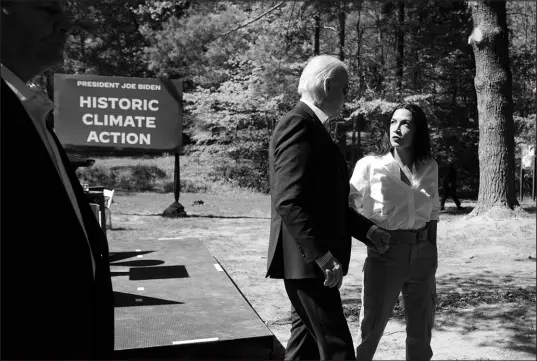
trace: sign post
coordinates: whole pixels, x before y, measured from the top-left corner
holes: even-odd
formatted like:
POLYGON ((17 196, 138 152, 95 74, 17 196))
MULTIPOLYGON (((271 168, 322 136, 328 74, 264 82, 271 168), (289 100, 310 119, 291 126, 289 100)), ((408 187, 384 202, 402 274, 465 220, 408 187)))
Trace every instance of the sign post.
MULTIPOLYGON (((175 160, 174 171, 174 193, 175 201, 163 212, 162 216, 165 217, 175 218, 178 217, 186 217, 187 215, 185 211, 183 206, 179 203, 180 191, 180 154, 178 150, 176 150, 174 156, 175 160)), ((167 88, 169 92, 176 100, 178 104, 182 105, 182 98, 180 94, 169 80, 161 78, 163 85, 167 88)))
POLYGON ((175 153, 174 181, 174 193, 175 201, 163 212, 162 216, 165 217, 175 218, 180 217, 186 217, 187 215, 185 211, 183 206, 179 203, 180 189, 180 163, 179 161, 180 157, 180 153, 175 153))
POLYGON ((55 74, 54 94, 56 106, 54 114, 54 125, 56 134, 65 148, 81 151, 99 151, 141 154, 171 152, 175 154, 175 192, 174 212, 164 212, 162 216, 187 216, 179 202, 179 153, 182 146, 182 80, 176 80, 145 78, 55 74))

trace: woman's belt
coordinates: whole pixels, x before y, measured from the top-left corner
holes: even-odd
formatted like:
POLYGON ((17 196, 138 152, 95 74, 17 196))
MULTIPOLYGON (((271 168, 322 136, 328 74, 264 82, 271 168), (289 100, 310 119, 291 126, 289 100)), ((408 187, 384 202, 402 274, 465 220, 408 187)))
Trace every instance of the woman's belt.
POLYGON ((405 243, 411 245, 418 243, 423 240, 427 239, 427 227, 417 230, 389 230, 391 237, 391 242, 396 243, 400 242, 405 243))

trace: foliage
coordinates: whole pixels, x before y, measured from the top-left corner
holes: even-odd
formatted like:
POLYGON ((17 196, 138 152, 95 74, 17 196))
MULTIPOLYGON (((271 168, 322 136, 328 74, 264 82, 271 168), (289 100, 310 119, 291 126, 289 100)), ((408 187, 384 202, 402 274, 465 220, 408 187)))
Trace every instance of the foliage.
MULTIPOLYGON (((477 124, 470 123, 466 126, 462 126, 453 120, 453 114, 462 113, 466 110, 459 107, 449 106, 437 101, 435 97, 429 94, 404 97, 404 101, 417 104, 423 109, 427 117, 431 141, 431 153, 439 165, 440 177, 444 174, 448 156, 454 156, 458 159, 460 176, 459 189, 464 192, 475 193, 478 188, 478 166, 477 155, 478 133, 477 124)), ((351 114, 350 119, 361 117, 365 120, 365 133, 368 137, 361 142, 364 155, 379 152, 379 146, 387 128, 388 119, 398 103, 378 99, 367 101, 362 99, 357 102, 347 106, 357 109, 351 114)))
POLYGON ((98 3, 87 0, 69 0, 68 5, 73 24, 66 48, 66 57, 63 67, 63 71, 68 73, 125 76, 143 77, 152 75, 142 61, 143 47, 147 40, 138 30, 138 20, 128 2, 117 0, 106 0, 98 3))
POLYGON ((525 117, 532 113, 536 112, 535 94, 531 91, 536 88, 537 74, 537 66, 536 61, 537 57, 536 34, 536 2, 507 2, 507 6, 510 46, 509 50, 510 54, 511 68, 513 79, 513 101, 515 105, 514 114, 518 116, 525 117))
MULTIPOLYGON (((115 189, 124 191, 147 192, 174 192, 174 187, 173 176, 162 169, 155 165, 137 165, 115 166, 109 167, 101 165, 96 165, 92 167, 80 168, 77 171, 78 178, 83 181, 93 185, 100 185, 110 189, 115 189)), ((181 192, 206 192, 210 189, 204 182, 197 182, 187 179, 181 179, 181 192)))
POLYGON ((527 116, 528 117, 523 117, 516 115, 514 117, 515 126, 516 130, 515 137, 515 142, 517 145, 522 144, 526 144, 528 145, 532 144, 536 144, 536 114, 534 113, 527 116))
MULTIPOLYGON (((477 127, 477 103, 473 81, 475 69, 472 48, 466 43, 473 25, 465 2, 438 2, 431 0, 405 3, 405 22, 400 24, 395 2, 310 0, 279 3, 275 2, 128 0, 107 0, 97 3, 87 0, 68 0, 73 19, 73 28, 67 44, 65 63, 36 81, 51 93, 51 76, 53 72, 145 77, 166 76, 185 79, 184 131, 193 141, 184 151, 203 157, 217 157, 219 162, 206 177, 262 191, 268 191, 267 154, 269 137, 277 120, 299 100, 296 90, 301 70, 314 52, 315 31, 319 25, 319 52, 338 56, 341 48, 350 72, 349 98, 340 121, 352 114, 364 114, 370 139, 363 144, 365 154, 371 151, 382 133, 382 122, 398 99, 396 63, 398 32, 404 32, 404 50, 402 82, 404 98, 414 101, 426 108, 431 130, 433 153, 441 165, 452 150, 459 158, 465 189, 476 191, 478 186, 477 127), (344 45, 339 39, 344 29, 344 45)), ((535 143, 535 107, 532 89, 536 87, 535 2, 508 2, 508 13, 515 122, 517 142, 535 143)))
MULTIPOLYGON (((268 141, 276 119, 299 99, 296 93, 296 79, 304 62, 305 56, 288 53, 280 45, 285 42, 285 35, 279 30, 290 23, 286 17, 278 17, 284 10, 276 11, 246 30, 237 30, 241 36, 228 37, 211 40, 240 23, 246 21, 250 13, 263 13, 268 7, 260 3, 252 4, 234 4, 221 2, 215 13, 207 13, 207 6, 193 6, 188 20, 170 19, 161 31, 153 32, 151 36, 158 40, 153 47, 147 49, 149 66, 154 68, 165 69, 175 75, 191 77, 197 85, 192 91, 184 94, 185 106, 185 123, 187 131, 202 152, 219 154, 234 162, 219 167, 210 176, 215 179, 222 179, 238 185, 266 192, 268 188, 268 141), (192 25, 199 22, 202 16, 209 26, 202 28, 196 28, 192 25), (170 62, 181 66, 169 67, 170 62), (184 58, 188 54, 197 58, 184 58), (183 41, 177 41, 181 36, 183 41)), ((293 4, 284 4, 282 8, 292 8, 293 4)))

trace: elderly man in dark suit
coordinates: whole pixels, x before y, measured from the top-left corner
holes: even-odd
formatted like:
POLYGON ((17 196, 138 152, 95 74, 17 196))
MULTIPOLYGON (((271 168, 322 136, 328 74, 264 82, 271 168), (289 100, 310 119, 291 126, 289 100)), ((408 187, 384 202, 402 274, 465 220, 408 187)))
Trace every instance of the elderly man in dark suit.
POLYGON ((389 246, 389 235, 349 207, 349 178, 347 166, 342 154, 323 125, 341 109, 348 84, 348 76, 345 64, 334 57, 323 55, 312 58, 303 70, 298 87, 301 99, 297 106, 282 117, 276 125, 270 144, 270 169, 272 212, 267 277, 284 279, 285 288, 292 305, 291 312, 292 321, 291 336, 286 349, 286 359, 348 360, 355 358, 353 343, 343 311, 339 290, 343 277, 348 271, 353 236, 379 252, 385 252, 389 246))
POLYGON ((64 13, 65 1, 2 0, 1 7, 1 196, 1 359, 92 359, 111 358, 114 345, 114 315, 107 240, 88 204, 80 184, 58 139, 45 120, 54 105, 50 100, 26 85, 32 78, 62 60, 64 46, 70 24, 64 13))

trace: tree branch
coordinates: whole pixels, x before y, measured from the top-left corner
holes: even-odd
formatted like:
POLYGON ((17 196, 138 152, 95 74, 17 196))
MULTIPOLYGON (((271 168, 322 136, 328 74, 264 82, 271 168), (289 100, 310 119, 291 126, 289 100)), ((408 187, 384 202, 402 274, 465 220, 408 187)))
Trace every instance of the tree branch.
POLYGON ((280 3, 268 10, 264 13, 260 15, 256 18, 237 27, 227 32, 212 39, 203 45, 207 45, 209 43, 218 39, 226 36, 233 32, 245 27, 258 20, 283 5, 286 1, 285 1, 280 2, 280 3))
POLYGON ((323 29, 330 30, 334 32, 339 34, 339 32, 336 28, 328 26, 323 26, 323 29))

